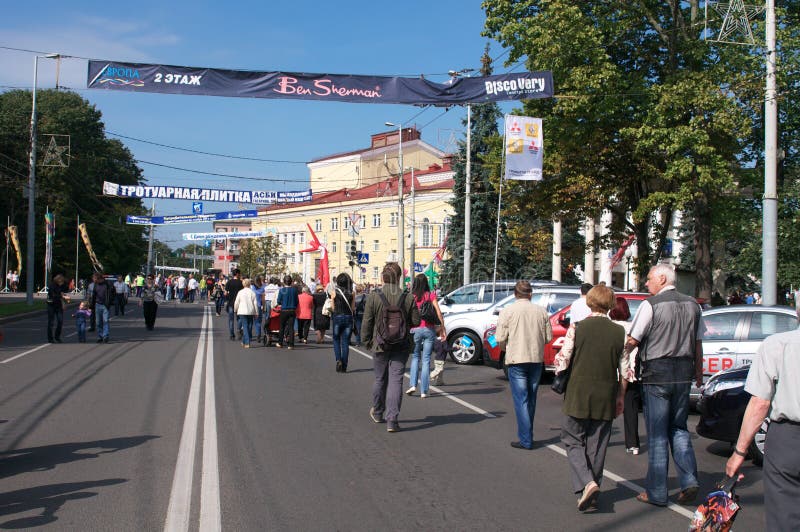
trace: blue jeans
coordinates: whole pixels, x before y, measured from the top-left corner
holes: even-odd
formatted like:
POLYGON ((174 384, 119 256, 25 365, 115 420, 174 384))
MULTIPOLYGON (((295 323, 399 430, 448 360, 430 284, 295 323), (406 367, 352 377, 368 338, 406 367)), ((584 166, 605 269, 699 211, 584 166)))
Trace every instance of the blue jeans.
POLYGON ((430 364, 431 354, 436 336, 435 329, 427 327, 420 327, 414 331, 414 350, 412 354, 410 369, 410 386, 416 387, 419 384, 420 393, 427 394, 429 389, 430 371, 430 364), (421 359, 421 369, 420 366, 420 357, 421 359))
POLYGON ((171 285, 168 285, 166 288, 166 295, 165 300, 168 301, 171 299, 172 299, 172 294, 173 290, 171 285))
POLYGON ((231 338, 235 337, 235 330, 234 325, 236 321, 235 318, 235 313, 232 305, 228 307, 227 306, 228 320, 229 331, 231 338))
POLYGON ((543 363, 522 363, 518 364, 508 365, 508 376, 510 388, 515 410, 518 428, 518 437, 521 445, 529 449, 533 447, 533 424, 536 406, 537 391, 543 368, 543 363))
POLYGON ((80 320, 76 320, 76 326, 78 338, 79 342, 86 342, 86 332, 87 328, 86 321, 87 320, 84 319, 80 320))
POLYGON ((253 315, 238 315, 239 324, 243 331, 242 340, 243 345, 250 345, 252 327, 253 323, 254 317, 253 315))
POLYGON ((255 318, 255 333, 256 337, 260 337, 262 333, 262 325, 264 313, 263 314, 263 309, 259 308, 258 310, 258 314, 255 318))
POLYGON ((666 505, 668 496, 667 481, 669 462, 669 451, 670 447, 680 483, 681 490, 698 486, 696 460, 687 426, 689 402, 690 383, 672 384, 650 384, 643 382, 644 417, 647 429, 648 447, 648 471, 645 484, 649 500, 655 504, 666 505))
POLYGON ((96 329, 98 334, 98 338, 108 338, 109 334, 109 326, 108 322, 109 318, 109 310, 106 306, 96 302, 95 309, 95 317, 96 329))
POLYGON ((363 315, 354 315, 354 332, 355 340, 356 344, 361 344, 361 330, 363 319, 363 315))
POLYGON ((335 314, 332 320, 332 330, 335 359, 342 362, 342 364, 346 369, 349 356, 349 340, 352 332, 353 320, 352 316, 348 314, 335 314))

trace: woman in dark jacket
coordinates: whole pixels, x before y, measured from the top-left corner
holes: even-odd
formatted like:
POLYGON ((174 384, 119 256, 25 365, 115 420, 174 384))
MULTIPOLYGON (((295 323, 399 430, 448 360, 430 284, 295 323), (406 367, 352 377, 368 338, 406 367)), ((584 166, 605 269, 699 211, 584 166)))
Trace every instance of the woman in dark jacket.
POLYGON ((319 344, 323 343, 325 334, 330 327, 330 317, 323 314, 322 311, 324 304, 328 297, 322 285, 318 284, 316 288, 316 292, 313 295, 313 316, 314 328, 316 332, 317 343, 319 344))
POLYGON ((593 313, 576 325, 574 349, 570 362, 571 372, 563 407, 564 416, 561 438, 567 452, 574 492, 578 495, 578 510, 582 511, 595 507, 603 474, 604 462, 614 418, 622 413, 627 382, 624 377, 624 371, 627 367, 627 356, 624 351, 625 331, 623 327, 612 322, 606 315, 616 304, 614 291, 602 284, 590 289, 585 301, 593 313))
POLYGON ((297 307, 299 302, 297 288, 294 286, 292 277, 288 275, 284 279, 284 286, 279 289, 277 300, 277 305, 281 307, 280 316, 280 332, 277 347, 281 347, 284 342, 289 350, 294 349, 295 329, 294 327, 297 307))
POLYGON ((334 352, 336 363, 336 372, 346 373, 349 355, 349 342, 353 325, 354 302, 353 283, 348 273, 340 273, 336 278, 336 283, 333 296, 333 327, 332 331, 334 352))

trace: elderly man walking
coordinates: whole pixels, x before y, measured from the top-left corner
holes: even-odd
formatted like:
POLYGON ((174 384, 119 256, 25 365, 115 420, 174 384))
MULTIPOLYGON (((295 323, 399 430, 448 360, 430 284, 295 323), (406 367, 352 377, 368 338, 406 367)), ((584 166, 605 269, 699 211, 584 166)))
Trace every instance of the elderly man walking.
POLYGON ((413 339, 409 329, 418 325, 420 321, 418 309, 414 303, 414 298, 401 285, 402 271, 398 263, 387 263, 382 272, 383 288, 370 293, 366 301, 361 335, 362 341, 367 348, 374 351, 373 361, 375 378, 373 386, 373 405, 370 410, 370 417, 376 423, 387 422, 387 432, 396 432, 400 430, 398 420, 402 399, 403 378, 407 361, 413 348, 413 339))
POLYGON ((641 304, 634 318, 626 345, 628 351, 638 346, 642 367, 641 378, 643 390, 644 414, 647 429, 648 447, 648 471, 646 479, 646 491, 636 497, 641 502, 664 506, 668 503, 667 479, 670 447, 677 471, 681 490, 677 498, 678 504, 692 504, 698 492, 697 464, 687 425, 690 389, 693 379, 699 387, 702 383, 701 310, 694 298, 680 293, 675 289, 675 273, 671 265, 659 264, 651 268, 647 276, 646 286, 652 296, 641 304))
POLYGON ((800 439, 800 391, 797 385, 800 380, 800 329, 770 336, 761 344, 749 370, 744 390, 752 395, 745 412, 736 446, 726 466, 726 474, 732 477, 737 475, 755 435, 767 417, 770 421, 765 443, 768 450, 765 454, 763 467, 766 531, 800 530, 800 508, 797 503, 800 499, 800 439))
POLYGON ((515 410, 518 428, 518 440, 510 443, 511 447, 529 450, 533 448, 533 422, 535 413, 538 384, 542 373, 544 356, 544 347, 552 338, 552 331, 548 315, 545 309, 531 303, 532 287, 528 281, 518 281, 514 288, 515 302, 500 311, 495 337, 499 342, 506 342, 505 353, 505 362, 508 368, 508 377, 515 410))

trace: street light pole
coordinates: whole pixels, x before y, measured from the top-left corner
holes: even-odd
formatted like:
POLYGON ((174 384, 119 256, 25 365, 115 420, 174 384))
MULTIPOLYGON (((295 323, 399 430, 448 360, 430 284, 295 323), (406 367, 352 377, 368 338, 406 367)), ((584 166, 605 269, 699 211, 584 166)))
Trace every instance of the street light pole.
POLYGON ((463 284, 466 285, 470 283, 471 271, 471 105, 467 104, 467 130, 465 192, 465 220, 464 247, 463 284))
POLYGON ((777 128, 776 53, 776 33, 775 4, 774 0, 767 0, 766 6, 766 70, 765 105, 765 182, 762 213, 763 213, 762 285, 762 301, 764 305, 775 305, 777 301, 777 145, 778 141, 777 128))
POLYGON ((403 129, 402 124, 397 124, 390 122, 385 122, 385 125, 391 127, 398 127, 399 134, 398 151, 399 180, 398 185, 398 262, 401 268, 402 283, 404 284, 405 275, 404 270, 405 253, 404 246, 405 212, 403 195, 404 183, 404 172, 402 147, 403 139, 403 129))
POLYGON ((416 232, 416 215, 415 192, 415 182, 414 169, 412 165, 411 169, 411 210, 412 208, 411 217, 411 229, 409 242, 410 252, 410 275, 413 279, 416 270, 415 270, 416 232))
POLYGON ((35 226, 35 191, 36 169, 37 133, 36 98, 37 94, 38 72, 38 60, 39 56, 34 56, 34 79, 32 93, 32 109, 30 127, 30 141, 31 145, 29 159, 28 200, 27 233, 27 243, 26 258, 28 273, 26 276, 26 302, 29 306, 33 304, 34 280, 34 271, 33 266, 34 262, 35 226))

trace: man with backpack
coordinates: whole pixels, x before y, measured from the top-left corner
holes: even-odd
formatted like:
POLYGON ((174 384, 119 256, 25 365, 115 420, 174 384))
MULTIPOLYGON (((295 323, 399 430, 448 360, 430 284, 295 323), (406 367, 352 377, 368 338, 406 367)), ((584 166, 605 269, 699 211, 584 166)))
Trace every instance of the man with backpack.
POLYGON ((412 296, 401 287, 402 271, 398 263, 386 263, 382 273, 383 288, 370 293, 366 300, 361 332, 361 340, 366 347, 374 352, 373 359, 375 379, 373 387, 373 405, 370 410, 370 417, 376 423, 387 422, 387 432, 399 432, 398 420, 402 399, 403 379, 406 363, 413 348, 413 340, 410 329, 419 325, 420 317, 412 296))

